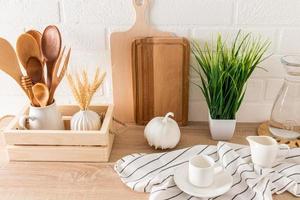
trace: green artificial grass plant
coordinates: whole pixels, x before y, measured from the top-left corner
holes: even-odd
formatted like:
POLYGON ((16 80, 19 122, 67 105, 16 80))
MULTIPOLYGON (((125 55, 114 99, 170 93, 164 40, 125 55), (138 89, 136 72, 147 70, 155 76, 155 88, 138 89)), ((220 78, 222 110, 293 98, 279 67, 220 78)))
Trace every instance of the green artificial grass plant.
POLYGON ((223 42, 221 35, 218 36, 215 49, 209 47, 206 42, 202 48, 199 43, 195 41, 192 42, 192 54, 194 57, 196 62, 192 67, 200 78, 200 83, 194 82, 201 90, 206 100, 209 109, 210 115, 212 119, 235 119, 236 112, 237 112, 245 95, 246 83, 252 73, 259 63, 267 58, 262 58, 271 43, 267 41, 263 41, 259 38, 252 37, 250 33, 246 34, 242 34, 240 30, 234 40, 232 45, 228 46, 224 40, 223 42))

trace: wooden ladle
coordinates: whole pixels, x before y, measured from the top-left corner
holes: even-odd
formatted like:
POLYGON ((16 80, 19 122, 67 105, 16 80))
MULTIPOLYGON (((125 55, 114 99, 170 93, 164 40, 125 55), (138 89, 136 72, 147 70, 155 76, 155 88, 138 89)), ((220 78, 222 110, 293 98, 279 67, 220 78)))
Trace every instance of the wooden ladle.
POLYGON ((52 83, 52 77, 54 65, 60 54, 61 48, 61 35, 57 27, 52 25, 47 27, 46 28, 43 33, 42 38, 41 44, 42 50, 43 55, 46 61, 47 69, 47 84, 48 88, 50 88, 52 83))
POLYGON ((31 79, 33 83, 33 84, 38 83, 45 83, 43 67, 43 65, 39 59, 35 57, 30 57, 27 62, 26 66, 26 70, 27 74, 31 79))
POLYGON ((62 67, 58 76, 58 72, 60 67, 61 61, 65 50, 65 46, 62 52, 56 62, 55 65, 53 72, 52 78, 52 84, 50 90, 50 94, 48 102, 48 104, 51 104, 53 101, 54 94, 58 85, 59 85, 64 76, 67 69, 70 56, 71 52, 71 47, 69 50, 65 59, 62 67))
POLYGON ((13 48, 8 41, 2 38, 0 38, 0 70, 2 70, 7 74, 13 78, 21 87, 23 90, 27 95, 28 96, 27 90, 23 88, 21 82, 21 78, 23 75, 19 66, 19 65, 16 54, 13 48))
POLYGON ((35 84, 32 88, 33 93, 35 98, 39 104, 41 106, 39 107, 43 107, 47 106, 48 101, 49 97, 49 90, 47 86, 45 84, 41 83, 36 83, 38 84, 35 84))
POLYGON ((16 48, 18 57, 21 63, 26 70, 27 63, 29 58, 32 57, 36 57, 40 59, 41 57, 40 47, 39 46, 36 40, 29 34, 25 33, 21 35, 20 35, 17 41, 17 43, 16 48))

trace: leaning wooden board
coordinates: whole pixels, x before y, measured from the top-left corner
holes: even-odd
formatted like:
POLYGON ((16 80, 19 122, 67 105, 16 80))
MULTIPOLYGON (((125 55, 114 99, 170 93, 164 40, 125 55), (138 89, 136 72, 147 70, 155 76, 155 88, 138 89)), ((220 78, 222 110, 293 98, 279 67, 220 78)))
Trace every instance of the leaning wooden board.
POLYGON ((150 2, 150 0, 145 0, 141 1, 133 0, 133 4, 135 8, 136 12, 136 21, 134 25, 128 31, 122 32, 115 32, 110 35, 111 51, 112 72, 113 84, 113 97, 115 108, 114 112, 114 116, 121 121, 126 122, 134 122, 134 114, 133 91, 132 73, 131 54, 131 47, 132 43, 135 39, 140 37, 155 36, 170 36, 173 34, 166 32, 162 32, 155 29, 148 24, 147 16, 146 16, 150 2))
POLYGON ((164 115, 168 112, 173 112, 175 115, 175 120, 181 125, 186 125, 188 118, 188 102, 189 82, 188 77, 189 69, 190 47, 187 39, 179 37, 150 37, 135 40, 132 46, 132 50, 134 93, 135 117, 137 124, 145 124, 154 117, 164 115))

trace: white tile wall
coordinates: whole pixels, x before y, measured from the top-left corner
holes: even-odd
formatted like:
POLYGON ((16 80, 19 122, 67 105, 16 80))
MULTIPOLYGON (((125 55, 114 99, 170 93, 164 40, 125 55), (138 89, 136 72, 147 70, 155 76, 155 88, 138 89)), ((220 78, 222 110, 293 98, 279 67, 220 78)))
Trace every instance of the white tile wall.
MULTIPOLYGON (((152 24, 163 30, 171 31, 181 36, 198 39, 203 42, 211 41, 219 32, 229 37, 241 29, 252 32, 270 40, 272 44, 268 53, 272 55, 260 65, 268 71, 264 71, 259 69, 255 71, 249 82, 246 97, 238 114, 238 121, 260 121, 268 119, 273 102, 283 81, 284 71, 280 63, 280 57, 285 54, 300 54, 300 0, 253 0, 249 1, 245 0, 152 0, 152 10, 150 14, 152 24)), ((97 66, 105 68, 109 74, 103 88, 96 95, 94 102, 111 102, 112 92, 110 69, 109 36, 112 31, 128 29, 134 21, 134 10, 131 4, 131 0, 19 0, 0 0, 0 37, 6 38, 15 46, 17 36, 24 31, 33 28, 41 30, 49 24, 55 24, 59 26, 62 32, 64 44, 73 48, 70 67, 72 71, 79 68, 86 68, 91 71, 97 66)), ((2 72, 0 72, 0 115, 16 113, 27 100, 12 80, 2 72)), ((190 108, 189 117, 190 121, 207 120, 207 106, 199 89, 191 84, 190 93, 190 108)), ((58 89, 56 98, 59 103, 74 103, 65 80, 58 89)), ((197 80, 194 75, 190 75, 193 80, 197 80)))

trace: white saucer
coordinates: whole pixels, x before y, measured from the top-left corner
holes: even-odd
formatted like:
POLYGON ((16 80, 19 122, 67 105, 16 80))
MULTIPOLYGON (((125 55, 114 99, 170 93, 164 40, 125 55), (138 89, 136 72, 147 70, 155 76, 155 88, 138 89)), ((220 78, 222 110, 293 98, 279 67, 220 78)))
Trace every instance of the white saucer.
POLYGON ((233 183, 233 179, 232 176, 223 170, 215 175, 215 179, 212 185, 211 185, 207 187, 198 187, 191 184, 188 178, 188 165, 185 165, 175 170, 174 176, 174 180, 179 189, 188 194, 197 197, 202 197, 206 198, 215 197, 223 194, 230 190, 231 187, 233 183))

